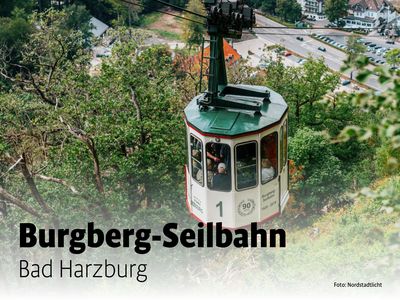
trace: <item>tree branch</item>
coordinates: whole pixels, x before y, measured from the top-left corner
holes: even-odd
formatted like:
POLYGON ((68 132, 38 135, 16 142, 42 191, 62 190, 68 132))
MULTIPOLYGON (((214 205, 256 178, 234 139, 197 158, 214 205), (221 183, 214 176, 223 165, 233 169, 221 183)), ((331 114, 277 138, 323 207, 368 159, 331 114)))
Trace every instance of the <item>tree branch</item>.
POLYGON ((36 217, 40 218, 41 216, 37 211, 30 206, 28 205, 18 198, 12 195, 0 186, 0 198, 5 201, 15 205, 23 210, 36 217))
POLYGON ((137 101, 136 94, 133 88, 131 87, 130 86, 131 94, 131 101, 135 107, 136 111, 136 116, 139 123, 140 129, 140 142, 142 146, 145 142, 145 134, 142 122, 142 117, 141 108, 139 102, 137 101))
POLYGON ((26 158, 26 154, 22 154, 23 159, 21 160, 20 165, 22 173, 30 189, 33 196, 45 212, 49 214, 54 214, 54 212, 52 208, 51 209, 43 198, 38 190, 35 182, 27 166, 26 158))
POLYGON ((73 186, 69 184, 68 183, 68 182, 62 179, 51 177, 39 174, 35 174, 34 176, 42 180, 56 183, 60 184, 66 187, 72 191, 72 193, 77 195, 80 194, 78 190, 73 186))
MULTIPOLYGON (((70 133, 72 135, 79 140, 85 144, 90 152, 93 163, 93 172, 94 172, 96 188, 101 195, 104 195, 105 190, 104 189, 101 172, 99 159, 96 147, 94 142, 92 138, 86 133, 82 129, 74 128, 70 125, 65 122, 60 115, 60 122, 65 125, 70 133)), ((110 219, 111 215, 107 208, 102 202, 97 202, 102 211, 102 213, 105 219, 110 219)))

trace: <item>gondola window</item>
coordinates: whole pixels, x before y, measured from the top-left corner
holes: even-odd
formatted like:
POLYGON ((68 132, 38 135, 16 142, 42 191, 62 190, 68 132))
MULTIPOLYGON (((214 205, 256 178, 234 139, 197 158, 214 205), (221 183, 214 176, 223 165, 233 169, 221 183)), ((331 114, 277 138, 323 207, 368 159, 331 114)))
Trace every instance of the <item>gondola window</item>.
POLYGON ((192 178, 196 181, 201 185, 203 186, 204 185, 203 174, 203 146, 201 141, 193 136, 190 137, 191 155, 191 170, 192 178))
POLYGON ((241 190, 257 186, 257 147, 256 142, 245 143, 247 144, 236 145, 236 186, 237 190, 241 190))

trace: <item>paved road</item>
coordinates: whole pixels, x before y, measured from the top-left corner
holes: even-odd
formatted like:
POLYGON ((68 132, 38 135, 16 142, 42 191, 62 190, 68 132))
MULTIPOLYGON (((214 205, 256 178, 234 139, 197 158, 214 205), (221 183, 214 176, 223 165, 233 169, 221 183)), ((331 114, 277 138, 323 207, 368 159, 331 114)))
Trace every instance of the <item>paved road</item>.
MULTIPOLYGON (((300 29, 291 29, 287 28, 283 29, 263 29, 255 29, 258 38, 268 43, 280 44, 287 49, 305 57, 311 56, 316 58, 323 57, 327 65, 334 71, 339 71, 346 57, 345 53, 307 36, 307 34, 311 34, 311 31, 306 29, 298 30, 300 29), (318 50, 318 47, 324 47, 328 51, 324 52, 318 50), (299 41, 295 38, 301 35, 305 41, 299 41)), ((257 25, 260 26, 285 27, 284 26, 269 19, 261 15, 257 14, 257 25)), ((365 83, 365 85, 380 91, 386 89, 378 83, 376 76, 371 76, 365 83)), ((342 73, 349 77, 351 72, 342 73)), ((319 30, 314 33, 323 33, 324 30, 319 30)))

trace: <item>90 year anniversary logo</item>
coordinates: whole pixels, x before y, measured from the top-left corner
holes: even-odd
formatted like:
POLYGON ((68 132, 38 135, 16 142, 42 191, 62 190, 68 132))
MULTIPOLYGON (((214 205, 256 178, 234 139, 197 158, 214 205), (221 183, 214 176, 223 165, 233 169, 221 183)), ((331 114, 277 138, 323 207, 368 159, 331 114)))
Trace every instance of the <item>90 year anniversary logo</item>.
POLYGON ((238 206, 238 212, 240 216, 246 216, 251 214, 255 209, 255 201, 252 199, 247 199, 241 201, 238 206))

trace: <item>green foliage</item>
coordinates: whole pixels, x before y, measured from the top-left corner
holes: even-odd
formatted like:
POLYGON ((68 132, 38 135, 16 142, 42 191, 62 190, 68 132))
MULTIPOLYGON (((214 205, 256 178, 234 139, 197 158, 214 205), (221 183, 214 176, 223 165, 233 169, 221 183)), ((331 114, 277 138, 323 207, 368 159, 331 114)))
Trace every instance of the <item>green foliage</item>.
MULTIPOLYGON (((32 30, 31 24, 28 23, 25 19, 21 18, 0 18, 0 43, 4 49, 6 47, 15 50, 20 47, 23 42, 25 42, 28 36, 32 30)), ((12 55, 12 60, 14 59, 15 51, 13 51, 14 55, 12 55)))
POLYGON ((267 68, 267 74, 265 84, 281 94, 289 104, 291 117, 291 133, 293 127, 299 127, 300 124, 314 123, 316 120, 316 115, 319 111, 313 105, 318 101, 327 93, 335 89, 339 82, 339 75, 330 71, 321 59, 316 60, 309 58, 305 64, 297 67, 286 67, 281 60, 271 63, 267 68))
POLYGON ((152 31, 154 32, 161 37, 165 38, 165 39, 177 41, 181 40, 181 35, 175 32, 173 32, 165 30, 153 29, 152 31))
POLYGON ((60 98, 67 88, 64 81, 68 75, 66 71, 67 67, 74 67, 78 69, 87 65, 89 52, 87 48, 87 41, 83 33, 79 30, 71 29, 66 27, 70 18, 66 11, 57 11, 53 9, 49 9, 44 13, 35 13, 32 15, 31 24, 35 24, 36 30, 32 32, 27 41, 20 46, 16 55, 16 62, 10 62, 7 58, 13 49, 0 48, 0 68, 3 78, 15 83, 20 89, 32 91, 40 97, 45 102, 53 104, 57 103, 62 105, 60 98))
POLYGON ((303 180, 300 181, 293 187, 296 192, 296 198, 313 208, 321 208, 330 200, 329 197, 342 187, 344 177, 341 168, 341 161, 333 155, 332 147, 328 138, 306 127, 298 130, 295 134, 289 141, 289 156, 297 166, 302 166, 302 172, 303 180))
POLYGON ((277 5, 277 1, 275 0, 266 0, 261 2, 261 6, 260 8, 263 12, 273 14, 275 14, 275 10, 277 5))
POLYGON ((142 16, 140 20, 140 24, 142 27, 146 27, 154 23, 159 20, 162 14, 158 12, 152 12, 154 13, 149 13, 142 16))
MULTIPOLYGON (((112 20, 117 19, 118 15, 117 3, 111 0, 102 0, 104 1, 96 0, 78 0, 74 3, 78 5, 83 5, 89 10, 91 15, 107 23, 111 23, 112 20)), ((118 3, 119 6, 122 3, 118 3)))
POLYGON ((91 35, 91 30, 92 28, 90 22, 91 16, 88 10, 84 6, 70 5, 63 10, 67 17, 64 22, 65 29, 70 30, 81 31, 85 39, 88 39, 91 35))
POLYGON ((389 64, 394 67, 398 67, 400 64, 400 49, 398 48, 393 48, 386 53, 385 57, 388 63, 389 64))
POLYGON ((346 51, 348 55, 348 63, 350 64, 354 64, 359 57, 361 55, 365 53, 366 51, 366 46, 361 42, 359 37, 355 35, 352 35, 348 37, 347 42, 347 49, 346 51))
MULTIPOLYGON (((47 178, 59 178, 56 182, 38 177, 36 184, 43 198, 52 199, 51 206, 61 216, 68 206, 71 221, 88 215, 88 211, 95 215, 100 214, 98 207, 104 206, 114 214, 122 216, 127 212, 133 213, 140 208, 158 208, 162 205, 175 206, 176 200, 182 196, 183 188, 177 189, 177 183, 183 183, 182 166, 184 162, 184 125, 181 114, 183 108, 175 75, 170 51, 163 45, 143 49, 143 40, 148 37, 148 32, 124 29, 110 33, 118 39, 113 48, 113 57, 104 60, 99 76, 89 76, 88 57, 84 43, 85 39, 82 32, 66 27, 67 11, 50 10, 45 13, 34 14, 34 22, 41 25, 20 49, 21 59, 18 63, 25 66, 11 81, 20 83, 13 87, 15 92, 0 95, 1 111, 0 115, 2 138, 0 142, 0 160, 4 166, 10 166, 23 154, 30 171, 42 170, 47 178)), ((30 197, 26 187, 20 191, 17 187, 24 184, 18 166, 8 174, 4 174, 6 189, 23 199, 30 197)), ((39 210, 33 198, 28 204, 39 210)))
POLYGON ((33 11, 32 10, 36 1, 32 0, 0 0, 0 17, 10 17, 14 14, 16 10, 19 10, 23 12, 23 14, 28 14, 33 11))
MULTIPOLYGON (((338 21, 341 18, 345 17, 347 14, 348 4, 348 0, 326 0, 324 4, 325 9, 325 13, 329 21, 332 22, 338 21)), ((338 26, 340 25, 339 23, 338 26)))
POLYGON ((382 177, 399 174, 400 170, 400 165, 394 162, 393 159, 396 161, 400 161, 400 149, 393 149, 387 141, 381 144, 376 150, 376 158, 375 163, 378 176, 382 177))
MULTIPOLYGON (((203 35, 205 31, 205 26, 201 24, 203 21, 203 19, 197 16, 190 15, 188 19, 194 20, 201 23, 197 23, 185 20, 183 30, 183 37, 189 48, 196 45, 198 46, 202 43, 203 35)), ((199 0, 190 0, 186 8, 188 10, 202 15, 206 15, 204 4, 199 0)))
POLYGON ((301 6, 296 0, 277 0, 276 3, 276 7, 275 9, 276 15, 283 19, 285 21, 293 23, 300 20, 302 15, 302 11, 301 6))
MULTIPOLYGON (((7 54, 3 53, 3 59, 5 58, 4 55, 6 55, 8 62, 15 63, 20 58, 18 50, 27 39, 33 28, 25 18, 24 14, 18 14, 18 16, 13 16, 12 18, 6 17, 0 17, 0 51, 8 48, 7 54)), ((7 90, 10 86, 6 80, 0 76, 0 91, 3 89, 7 90)), ((16 68, 11 66, 7 66, 6 71, 11 72, 15 71, 16 68)))
MULTIPOLYGON (((352 106, 353 105, 372 115, 378 115, 380 120, 367 126, 347 126, 338 137, 342 140, 346 141, 352 137, 356 137, 361 141, 369 140, 372 138, 378 138, 385 142, 387 141, 391 150, 396 150, 400 148, 400 126, 399 91, 400 87, 398 83, 399 79, 398 74, 393 70, 389 70, 385 68, 377 67, 374 72, 379 75, 378 80, 382 83, 391 83, 386 90, 381 93, 373 91, 367 91, 360 93, 351 95, 352 106)), ((373 72, 365 68, 358 78, 367 78, 373 72)), ((391 164, 398 164, 397 158, 391 158, 391 164)))

